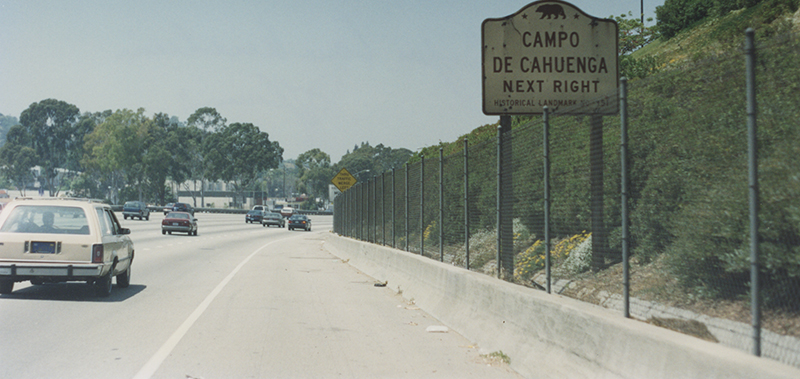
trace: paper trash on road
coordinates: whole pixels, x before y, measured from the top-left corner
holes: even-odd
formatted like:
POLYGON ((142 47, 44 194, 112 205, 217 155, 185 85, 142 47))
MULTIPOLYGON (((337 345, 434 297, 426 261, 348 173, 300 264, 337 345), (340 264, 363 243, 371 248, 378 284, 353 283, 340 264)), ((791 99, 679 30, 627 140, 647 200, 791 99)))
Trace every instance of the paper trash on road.
POLYGON ((426 328, 426 331, 430 333, 445 333, 449 332, 449 329, 445 326, 441 326, 433 325, 426 328))

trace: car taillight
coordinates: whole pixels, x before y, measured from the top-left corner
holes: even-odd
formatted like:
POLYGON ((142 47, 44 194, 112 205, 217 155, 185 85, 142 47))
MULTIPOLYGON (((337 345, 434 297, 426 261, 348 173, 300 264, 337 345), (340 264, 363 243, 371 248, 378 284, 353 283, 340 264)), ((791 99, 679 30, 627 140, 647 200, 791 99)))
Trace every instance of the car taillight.
POLYGON ((92 248, 92 263, 103 263, 104 253, 104 249, 102 244, 95 244, 92 248))

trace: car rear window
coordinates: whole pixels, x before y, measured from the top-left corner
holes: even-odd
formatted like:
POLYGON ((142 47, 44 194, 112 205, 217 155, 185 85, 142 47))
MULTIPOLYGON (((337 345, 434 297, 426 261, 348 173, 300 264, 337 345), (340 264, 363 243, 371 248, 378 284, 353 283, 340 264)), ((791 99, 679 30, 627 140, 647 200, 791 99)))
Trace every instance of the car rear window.
POLYGON ((173 212, 174 213, 169 213, 166 218, 185 219, 189 219, 189 215, 185 213, 181 213, 173 212))
POLYGON ((59 206, 44 206, 20 205, 12 209, 8 217, 0 229, 0 232, 15 233, 40 233, 89 235, 89 228, 86 215, 83 209, 79 207, 59 206))

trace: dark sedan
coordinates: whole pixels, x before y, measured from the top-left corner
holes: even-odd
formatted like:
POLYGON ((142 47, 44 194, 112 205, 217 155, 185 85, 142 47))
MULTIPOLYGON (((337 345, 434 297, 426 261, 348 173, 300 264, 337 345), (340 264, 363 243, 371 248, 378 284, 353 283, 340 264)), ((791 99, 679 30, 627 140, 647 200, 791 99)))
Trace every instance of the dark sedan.
POLYGON ((196 236, 198 233, 197 219, 191 214, 187 212, 178 212, 172 211, 162 221, 161 227, 162 229, 162 234, 172 234, 172 232, 181 232, 196 236))
POLYGON ((263 211, 259 210, 250 210, 252 211, 248 211, 245 217, 245 222, 248 223, 261 223, 261 222, 263 218, 263 211))
POLYGON ((289 230, 299 229, 303 229, 307 231, 311 231, 311 220, 305 215, 294 215, 289 218, 288 227, 289 230))

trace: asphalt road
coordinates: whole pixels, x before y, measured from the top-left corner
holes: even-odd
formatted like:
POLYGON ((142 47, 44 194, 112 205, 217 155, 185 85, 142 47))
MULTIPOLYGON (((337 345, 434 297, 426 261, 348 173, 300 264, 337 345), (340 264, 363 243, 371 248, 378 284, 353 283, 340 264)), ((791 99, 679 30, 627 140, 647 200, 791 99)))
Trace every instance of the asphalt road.
POLYGON ((199 236, 162 235, 159 228, 163 214, 153 213, 149 221, 121 220, 124 226, 131 229, 136 251, 130 288, 115 288, 109 298, 96 298, 90 286, 80 283, 33 285, 17 282, 13 294, 0 296, 0 378, 205 378, 520 378, 505 365, 488 359, 479 348, 455 332, 430 332, 429 327, 441 329, 444 325, 386 287, 375 287, 375 281, 324 250, 321 234, 330 232, 332 217, 314 215, 312 232, 263 227, 244 223, 244 215, 199 214, 199 236))

